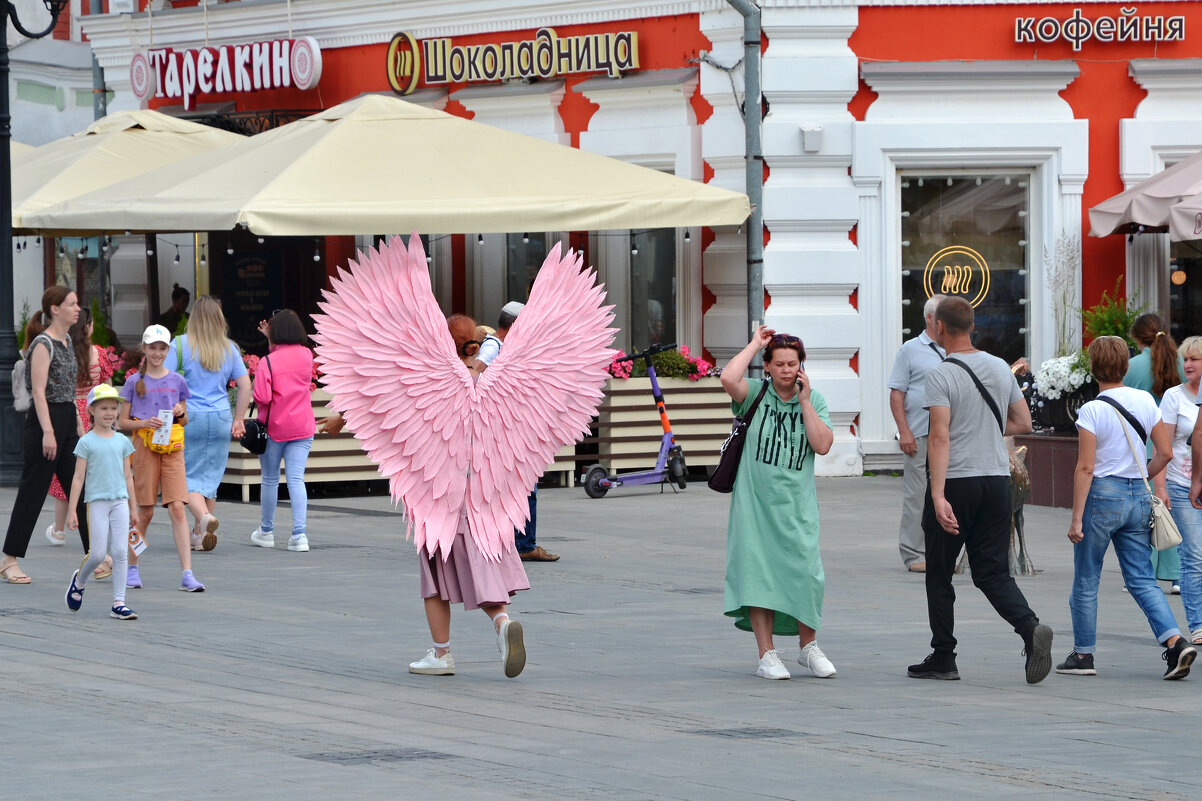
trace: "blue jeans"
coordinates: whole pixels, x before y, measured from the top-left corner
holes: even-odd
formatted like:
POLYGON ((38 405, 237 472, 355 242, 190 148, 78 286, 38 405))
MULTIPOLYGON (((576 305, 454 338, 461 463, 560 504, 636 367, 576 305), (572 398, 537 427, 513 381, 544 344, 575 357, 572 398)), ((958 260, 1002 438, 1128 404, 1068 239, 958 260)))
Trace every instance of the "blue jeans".
POLYGON ((268 438, 265 452, 259 456, 262 474, 261 495, 261 519, 260 530, 265 533, 273 532, 275 512, 278 500, 279 477, 281 458, 284 462, 292 514, 292 537, 306 533, 307 493, 304 481, 304 471, 313 441, 311 436, 303 439, 281 442, 268 438))
POLYGON ((1069 601, 1074 633, 1074 650, 1081 655, 1096 652, 1096 629, 1098 584, 1105 554, 1112 541, 1127 589, 1146 616, 1156 640, 1161 643, 1180 633, 1172 612, 1154 576, 1151 563, 1150 526, 1151 508, 1149 496, 1142 479, 1130 479, 1110 476, 1093 479, 1084 509, 1082 541, 1074 544, 1074 579, 1069 601))
POLYGON ((1180 576, 1181 596, 1189 629, 1193 631, 1202 628, 1202 510, 1193 508, 1189 500, 1188 486, 1167 482, 1172 514, 1182 536, 1182 542, 1178 549, 1180 557, 1180 576))
POLYGON ((529 513, 530 517, 525 528, 525 532, 515 529, 515 546, 518 554, 527 553, 534 550, 536 546, 537 502, 537 485, 528 496, 529 513))

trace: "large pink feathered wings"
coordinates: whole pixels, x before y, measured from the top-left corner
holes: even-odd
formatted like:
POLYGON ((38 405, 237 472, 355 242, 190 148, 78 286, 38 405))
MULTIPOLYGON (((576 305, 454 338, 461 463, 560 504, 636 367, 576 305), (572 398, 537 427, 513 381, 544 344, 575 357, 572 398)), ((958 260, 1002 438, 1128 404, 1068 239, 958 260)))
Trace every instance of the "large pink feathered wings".
POLYGON ((506 337, 501 353, 475 383, 457 354, 444 317, 432 293, 421 239, 415 232, 406 246, 399 237, 361 254, 350 270, 340 269, 315 316, 317 355, 332 402, 383 475, 389 478, 392 498, 403 502, 416 545, 448 559, 462 511, 466 505, 470 534, 480 551, 493 561, 513 548, 513 528, 524 528, 528 516, 527 493, 561 447, 584 437, 599 404, 613 354, 613 315, 592 269, 582 270, 582 258, 570 250, 562 257, 557 243, 542 265, 524 309, 506 337))

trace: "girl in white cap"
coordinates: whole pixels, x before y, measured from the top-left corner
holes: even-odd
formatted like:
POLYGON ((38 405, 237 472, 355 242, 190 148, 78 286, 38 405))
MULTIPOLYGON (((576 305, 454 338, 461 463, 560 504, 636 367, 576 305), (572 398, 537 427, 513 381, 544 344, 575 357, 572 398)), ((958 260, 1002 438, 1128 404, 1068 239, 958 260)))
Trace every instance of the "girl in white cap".
MULTIPOLYGON (((182 571, 180 590, 190 592, 202 592, 206 588, 193 575, 191 568, 191 532, 186 518, 187 486, 183 448, 163 453, 151 447, 151 434, 164 425, 159 413, 169 409, 176 425, 186 424, 186 399, 192 396, 184 378, 164 365, 172 337, 165 327, 156 324, 146 328, 142 340, 144 355, 136 381, 128 376, 120 394, 128 403, 122 408, 119 423, 121 430, 135 432, 133 463, 136 495, 143 535, 149 526, 160 491, 163 505, 167 507, 182 571)), ((136 555, 131 555, 128 583, 130 587, 141 587, 136 555)))
POLYGON ((82 490, 90 527, 90 551, 81 566, 73 575, 65 597, 67 607, 75 612, 81 607, 86 579, 108 554, 113 562, 113 600, 110 616, 122 620, 136 619, 138 615, 125 604, 128 541, 127 536, 131 523, 137 524, 137 511, 130 458, 135 450, 128 437, 116 435, 114 428, 119 416, 120 398, 117 389, 100 383, 89 392, 87 408, 92 420, 92 429, 81 438, 74 449, 76 468, 69 501, 68 529, 76 529, 79 524, 77 506, 82 490))

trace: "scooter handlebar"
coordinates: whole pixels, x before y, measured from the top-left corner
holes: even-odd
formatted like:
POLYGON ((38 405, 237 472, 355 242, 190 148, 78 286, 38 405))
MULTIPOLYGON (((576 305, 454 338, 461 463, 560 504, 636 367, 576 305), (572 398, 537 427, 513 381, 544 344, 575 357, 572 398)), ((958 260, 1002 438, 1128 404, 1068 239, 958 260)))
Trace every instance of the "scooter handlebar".
POLYGON ((643 351, 638 353, 632 354, 616 360, 617 363, 625 362, 648 358, 657 353, 677 349, 677 343, 654 345, 643 351))

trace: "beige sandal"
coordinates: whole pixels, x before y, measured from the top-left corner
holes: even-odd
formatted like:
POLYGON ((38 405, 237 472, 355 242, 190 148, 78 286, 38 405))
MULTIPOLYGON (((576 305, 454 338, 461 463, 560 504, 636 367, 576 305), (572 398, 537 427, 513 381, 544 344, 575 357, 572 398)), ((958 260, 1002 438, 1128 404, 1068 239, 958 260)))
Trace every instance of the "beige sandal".
POLYGON ((29 576, 23 574, 15 576, 11 575, 13 570, 20 570, 19 565, 14 563, 4 568, 0 569, 0 578, 3 578, 7 583, 21 585, 26 585, 31 584, 32 580, 29 576))

